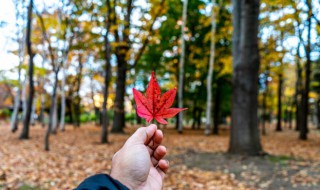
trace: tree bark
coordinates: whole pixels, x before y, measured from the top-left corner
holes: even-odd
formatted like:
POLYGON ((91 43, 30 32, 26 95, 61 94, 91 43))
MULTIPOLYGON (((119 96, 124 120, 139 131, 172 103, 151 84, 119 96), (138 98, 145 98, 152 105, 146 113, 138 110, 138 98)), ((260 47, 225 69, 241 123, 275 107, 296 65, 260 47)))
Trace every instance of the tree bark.
POLYGON ((34 91, 33 71, 34 69, 33 57, 34 55, 32 51, 31 33, 32 29, 32 14, 33 4, 33 0, 30 0, 28 8, 27 28, 27 32, 26 39, 27 50, 29 57, 28 73, 29 81, 29 94, 28 99, 26 112, 23 125, 23 129, 21 135, 20 134, 20 139, 28 139, 29 137, 29 130, 30 118, 31 114, 34 91))
MULTIPOLYGON (((21 104, 21 88, 22 84, 21 77, 21 67, 24 61, 25 45, 25 32, 21 32, 23 33, 22 39, 21 37, 19 37, 21 31, 19 30, 18 30, 16 35, 18 40, 16 41, 19 43, 18 54, 19 58, 18 75, 18 81, 19 85, 17 89, 15 98, 14 102, 14 106, 13 113, 11 117, 11 131, 14 133, 18 128, 18 118, 21 104)), ((17 10, 16 17, 17 21, 21 15, 20 16, 21 12, 19 11, 18 10, 18 5, 19 1, 16 1, 16 12, 17 10)), ((16 25, 19 26, 18 22, 16 22, 16 25)))
POLYGON ((66 73, 65 69, 66 65, 66 61, 64 61, 63 64, 62 68, 62 72, 61 89, 61 112, 60 125, 60 129, 61 131, 65 131, 65 113, 66 103, 65 90, 64 90, 66 83, 65 79, 66 77, 66 73))
MULTIPOLYGON (((118 46, 115 53, 116 54, 118 65, 117 63, 117 68, 116 91, 116 95, 114 103, 114 114, 113 127, 111 131, 111 132, 116 133, 123 133, 123 129, 125 126, 125 116, 124 107, 125 85, 126 81, 127 61, 127 56, 130 46, 129 47, 130 41, 129 37, 130 29, 130 24, 132 8, 133 3, 132 0, 127 0, 127 5, 126 9, 127 13, 125 17, 124 30, 124 32, 122 33, 124 45, 118 46)), ((116 18, 115 5, 114 5, 112 10, 114 15, 112 19, 113 20, 113 24, 116 24, 116 18)), ((117 42, 121 42, 120 41, 118 33, 118 30, 116 30, 115 33, 115 38, 117 42)))
POLYGON ((307 20, 308 24, 307 29, 308 33, 307 34, 307 44, 305 47, 306 56, 305 75, 305 80, 304 89, 302 92, 302 106, 301 113, 302 111, 301 123, 300 134, 299 138, 302 140, 307 140, 308 126, 309 103, 310 80, 311 70, 311 28, 312 8, 310 0, 306 0, 306 3, 309 9, 308 12, 308 16, 307 20))
POLYGON ((107 105, 107 101, 109 93, 109 90, 108 92, 111 76, 111 62, 110 64, 111 56, 111 47, 109 41, 109 33, 111 25, 111 17, 112 11, 110 3, 110 0, 107 0, 108 14, 106 24, 106 33, 104 37, 105 43, 105 60, 106 62, 104 76, 104 82, 103 97, 102 116, 102 128, 101 139, 101 143, 107 143, 109 142, 108 137, 108 131, 109 121, 107 105))
POLYGON ((218 135, 219 133, 219 129, 220 113, 220 95, 221 95, 220 91, 220 87, 221 85, 219 80, 220 80, 222 79, 218 79, 217 84, 216 92, 215 96, 214 113, 214 120, 213 133, 214 135, 218 135))
POLYGON ((51 97, 51 102, 50 111, 49 122, 45 137, 45 150, 48 151, 50 150, 49 145, 49 140, 50 134, 52 131, 52 127, 54 123, 53 123, 55 107, 57 106, 56 101, 57 82, 56 81, 58 81, 58 75, 59 74, 55 73, 55 80, 53 87, 53 93, 51 97))
POLYGON ((257 98, 258 94, 258 75, 260 63, 260 60, 258 48, 258 25, 259 7, 260 3, 259 0, 243 1, 237 0, 233 0, 233 24, 234 28, 233 39, 233 84, 232 107, 232 112, 231 135, 229 148, 229 152, 234 154, 257 155, 261 154, 262 150, 258 127, 258 118, 257 114, 258 104, 257 98))
POLYGON ((320 129, 320 98, 319 98, 316 104, 318 105, 316 105, 317 109, 317 129, 320 129))
MULTIPOLYGON (((216 17, 214 9, 215 7, 215 0, 212 0, 212 4, 211 21, 211 37, 210 52, 209 65, 209 69, 207 79, 207 95, 206 114, 206 124, 205 135, 209 135, 211 130, 211 126, 212 120, 211 115, 212 117, 211 111, 212 113, 212 82, 214 66, 215 48, 215 42, 216 22, 216 17)), ((220 104, 217 102, 215 102, 215 104, 220 104)), ((216 131, 214 131, 214 135, 216 131)))
MULTIPOLYGON (((18 117, 20 106, 21 94, 20 96, 21 92, 21 87, 19 84, 18 88, 16 92, 16 94, 14 102, 14 107, 13 112, 11 118, 11 130, 14 134, 18 128, 18 117)), ((19 64, 18 79, 18 81, 20 85, 21 79, 21 68, 20 70, 21 64, 22 63, 20 60, 19 64)))
POLYGON ((295 86, 295 94, 294 99, 296 110, 295 114, 296 118, 295 119, 296 123, 295 130, 298 131, 299 131, 301 124, 301 116, 302 118, 301 106, 302 92, 301 94, 302 86, 302 69, 300 63, 300 51, 299 53, 300 46, 300 42, 297 48, 296 65, 297 78, 295 86))
MULTIPOLYGON (((283 78, 282 71, 279 72, 281 72, 278 76, 279 80, 278 87, 278 103, 277 107, 278 111, 277 116, 277 120, 276 131, 282 131, 282 92, 283 78)), ((281 64, 282 66, 282 63, 281 64)))
MULTIPOLYGON (((178 96, 178 106, 179 108, 183 108, 183 100, 184 82, 184 71, 185 53, 185 40, 184 38, 185 34, 185 30, 187 19, 187 12, 188 0, 184 0, 183 5, 182 21, 181 30, 181 51, 179 65, 179 77, 178 96)), ((178 115, 178 132, 181 133, 183 132, 183 112, 180 112, 178 115)))
POLYGON ((82 78, 83 65, 82 60, 82 54, 79 54, 78 56, 78 60, 79 64, 77 78, 76 96, 74 100, 75 114, 75 126, 78 127, 80 126, 81 107, 80 105, 81 103, 80 91, 82 78))
MULTIPOLYGON (((116 133, 124 133, 123 129, 125 125, 125 114, 124 107, 125 87, 126 78, 127 64, 125 59, 126 54, 119 54, 121 55, 117 55, 118 64, 117 65, 117 71, 116 90, 116 95, 114 103, 114 114, 113 127, 111 132, 116 133)), ((126 52, 128 51, 126 50, 122 50, 126 52)))

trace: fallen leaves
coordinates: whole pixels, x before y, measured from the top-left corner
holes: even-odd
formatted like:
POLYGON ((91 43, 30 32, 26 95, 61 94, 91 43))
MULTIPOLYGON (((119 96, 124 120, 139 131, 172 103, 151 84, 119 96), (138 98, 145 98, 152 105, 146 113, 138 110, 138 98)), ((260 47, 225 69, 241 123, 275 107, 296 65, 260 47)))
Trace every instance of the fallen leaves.
MULTIPOLYGON (((267 137, 262 137, 262 143, 265 151, 276 156, 263 158, 257 157, 241 157, 224 154, 227 150, 229 141, 228 132, 224 127, 219 136, 204 136, 201 130, 185 130, 183 135, 178 134, 173 128, 162 129, 166 132, 164 142, 168 149, 168 158, 171 166, 165 179, 164 190, 192 190, 203 189, 207 190, 256 189, 281 189, 281 187, 297 187, 297 189, 319 189, 320 177, 320 134, 314 130, 310 132, 310 139, 304 142, 297 140, 297 133, 293 131, 285 131, 281 133, 276 133, 270 130, 267 137)), ((44 152, 43 147, 43 136, 46 130, 39 127, 31 127, 31 139, 24 141, 18 140, 19 134, 11 134, 8 124, 0 126, 0 189, 17 189, 25 184, 29 186, 50 189, 74 189, 84 178, 97 173, 109 173, 111 168, 111 160, 113 155, 123 144, 128 137, 137 127, 130 126, 125 129, 128 134, 124 135, 114 134, 110 135, 111 144, 103 145, 97 143, 100 136, 100 127, 86 125, 79 128, 68 126, 66 132, 53 135, 51 139, 52 146, 50 152, 44 152)))

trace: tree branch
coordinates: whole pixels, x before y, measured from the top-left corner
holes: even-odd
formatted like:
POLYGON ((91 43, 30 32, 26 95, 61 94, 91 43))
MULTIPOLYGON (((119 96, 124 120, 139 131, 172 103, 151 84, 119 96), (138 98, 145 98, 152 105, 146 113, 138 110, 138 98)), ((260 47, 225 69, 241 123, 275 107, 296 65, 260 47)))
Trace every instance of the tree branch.
MULTIPOLYGON (((139 61, 143 54, 149 42, 149 38, 148 37, 150 36, 147 36, 144 41, 142 46, 139 50, 136 56, 135 55, 135 59, 133 65, 131 65, 130 69, 134 68, 137 64, 138 60, 139 61)), ((155 16, 155 17, 150 26, 148 30, 148 34, 152 33, 152 35, 154 31, 152 30, 155 23, 157 19, 160 15, 163 9, 165 0, 162 0, 159 6, 159 9, 155 16)))

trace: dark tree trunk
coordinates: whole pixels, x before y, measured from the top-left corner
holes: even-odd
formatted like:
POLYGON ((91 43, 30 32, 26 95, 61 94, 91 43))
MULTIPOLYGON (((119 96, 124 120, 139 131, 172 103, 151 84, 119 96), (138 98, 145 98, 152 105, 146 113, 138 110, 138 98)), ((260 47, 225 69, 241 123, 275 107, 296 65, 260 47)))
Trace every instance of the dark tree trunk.
POLYGON ((317 108, 317 129, 320 129, 320 97, 317 102, 317 106, 316 104, 317 108))
POLYGON ((216 92, 215 96, 214 111, 214 120, 213 133, 214 135, 218 135, 219 133, 219 129, 220 113, 220 87, 221 85, 219 80, 218 78, 216 92))
POLYGON ((24 120, 22 134, 21 132, 20 139, 28 139, 29 137, 29 130, 30 120, 32 109, 33 100, 34 92, 33 70, 34 65, 33 61, 33 57, 34 55, 32 51, 31 33, 32 29, 32 14, 33 4, 33 0, 30 0, 28 8, 27 30, 26 40, 27 50, 29 57, 28 73, 29 81, 29 95, 27 103, 27 108, 24 120))
POLYGON ((305 75, 305 80, 304 89, 302 92, 302 105, 301 110, 302 114, 301 123, 300 134, 299 138, 302 140, 307 140, 308 126, 309 103, 310 80, 311 70, 311 23, 312 13, 310 0, 307 0, 307 5, 309 9, 308 13, 308 20, 307 18, 308 24, 307 43, 306 48, 305 46, 306 56, 305 75))
MULTIPOLYGON (((124 108, 125 86, 126 82, 127 60, 127 56, 130 46, 130 41, 129 37, 130 29, 130 24, 133 1, 131 0, 127 0, 126 14, 125 16, 124 29, 122 34, 123 38, 123 43, 125 43, 125 45, 120 46, 116 48, 117 66, 116 92, 116 95, 114 105, 114 114, 113 127, 111 131, 115 133, 123 133, 123 129, 125 126, 125 115, 124 108)), ((117 42, 121 42, 118 35, 118 31, 116 29, 116 33, 115 37, 117 42)), ((116 18, 114 15, 113 21, 115 22, 116 18)), ((115 9, 113 9, 114 14, 115 16, 115 9)))
MULTIPOLYGON (((121 55, 117 55, 118 64, 117 65, 117 71, 116 90, 116 95, 114 105, 114 116, 112 132, 115 133, 124 133, 123 129, 125 125, 125 120, 124 103, 125 91, 126 75, 127 65, 125 55, 127 54, 119 54, 121 55)), ((127 52, 127 50, 125 49, 121 51, 123 51, 127 52)))
POLYGON ((197 129, 200 129, 201 127, 201 118, 203 110, 202 108, 198 108, 197 122, 197 129))
MULTIPOLYGON (((278 77, 279 77, 278 92, 278 103, 277 107, 278 111, 277 116, 277 120, 276 131, 282 131, 282 92, 283 78, 282 73, 280 73, 278 77)), ((279 71, 281 72, 283 71, 279 71)))
POLYGON ((111 75, 111 65, 110 61, 111 57, 111 47, 109 41, 109 35, 111 16, 112 11, 110 3, 110 0, 107 0, 108 14, 108 19, 106 23, 106 31, 107 31, 104 37, 105 43, 105 60, 106 62, 104 76, 104 81, 103 98, 104 98, 102 110, 102 128, 101 139, 101 143, 107 143, 109 142, 108 138, 108 134, 109 118, 107 112, 107 102, 109 90, 108 92, 111 75))
MULTIPOLYGON (((301 119, 302 115, 301 108, 301 102, 302 96, 301 92, 302 84, 302 69, 300 63, 300 55, 299 51, 297 51, 296 64, 297 79, 296 81, 295 88, 295 92, 294 101, 296 110, 295 115, 295 130, 298 131, 299 131, 301 124, 301 119)), ((300 47, 300 42, 297 48, 298 50, 300 47)))
POLYGON ((67 99, 66 103, 68 110, 67 114, 69 115, 69 123, 72 123, 70 124, 74 123, 73 114, 73 102, 71 97, 70 99, 70 95, 67 99))
POLYGON ((260 64, 260 60, 258 48, 258 25, 259 7, 260 3, 259 0, 244 1, 238 0, 233 0, 233 25, 234 29, 233 38, 233 84, 232 107, 232 112, 231 135, 229 148, 229 152, 234 154, 257 155, 261 154, 262 150, 258 127, 258 118, 257 114, 258 108, 258 103, 257 99, 258 93, 258 75, 260 64))
MULTIPOLYGON (((291 129, 292 129, 292 112, 293 114, 292 109, 288 111, 288 128, 291 129)), ((291 106, 291 108, 292 108, 292 107, 291 106)))

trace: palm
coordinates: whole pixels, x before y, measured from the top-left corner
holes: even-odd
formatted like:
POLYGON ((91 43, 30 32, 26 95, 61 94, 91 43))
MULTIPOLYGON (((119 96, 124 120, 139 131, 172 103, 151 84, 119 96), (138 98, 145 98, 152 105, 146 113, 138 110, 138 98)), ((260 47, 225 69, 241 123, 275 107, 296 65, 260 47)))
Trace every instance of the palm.
POLYGON ((165 171, 169 168, 168 162, 162 159, 166 153, 166 149, 164 146, 160 145, 164 136, 160 130, 156 130, 151 134, 150 134, 142 129, 139 132, 139 130, 130 138, 127 141, 121 150, 114 156, 113 161, 113 166, 111 174, 112 176, 132 189, 150 189, 157 190, 162 188, 165 171), (142 136, 142 139, 138 139, 142 136), (127 171, 124 173, 123 171, 127 171))

